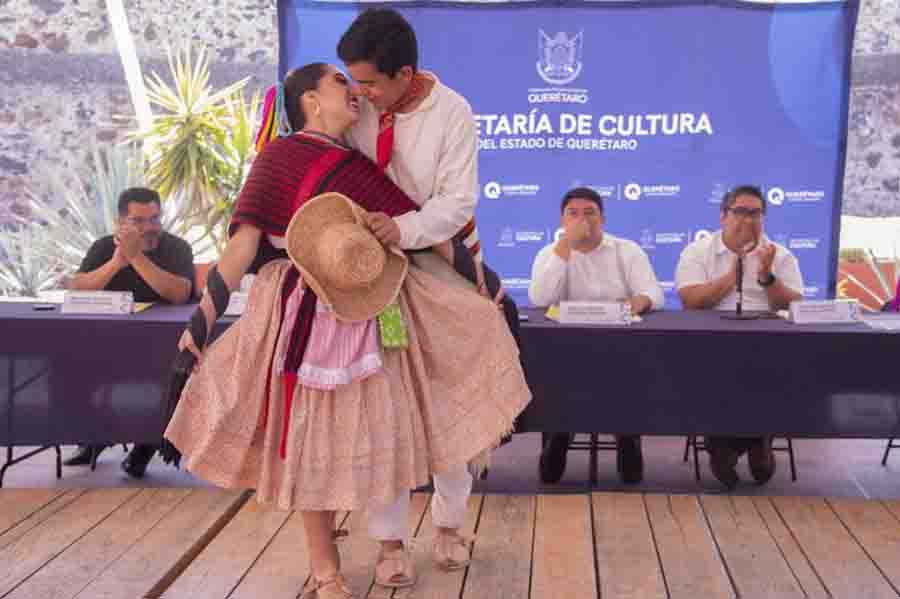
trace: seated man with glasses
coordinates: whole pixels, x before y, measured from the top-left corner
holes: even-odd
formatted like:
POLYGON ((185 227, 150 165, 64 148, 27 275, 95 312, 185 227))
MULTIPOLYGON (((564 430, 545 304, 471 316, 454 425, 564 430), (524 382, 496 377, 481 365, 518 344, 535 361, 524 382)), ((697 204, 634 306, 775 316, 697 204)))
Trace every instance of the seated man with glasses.
MULTIPOLYGON (((132 291, 136 302, 164 302, 174 304, 185 304, 191 299, 194 282, 193 252, 189 244, 180 238, 162 230, 160 217, 161 209, 160 197, 156 191, 144 188, 130 188, 120 194, 118 202, 118 220, 115 234, 98 239, 89 249, 70 285, 71 290, 84 290, 132 291)), ((133 477, 141 478, 156 449, 154 446, 137 444, 122 463, 123 470, 133 477)), ((101 446, 81 446, 76 453, 65 461, 65 465, 87 465, 105 447, 101 446)))
MULTIPOLYGON (((766 206, 761 189, 746 184, 730 191, 722 199, 720 213, 721 230, 706 238, 695 241, 686 247, 680 257, 675 274, 675 283, 684 308, 691 309, 735 310, 737 300, 736 287, 739 255, 743 257, 742 307, 748 310, 785 310, 792 301, 802 299, 804 286, 797 259, 788 249, 768 239, 763 231, 766 206)), ((735 467, 740 455, 747 451, 751 474, 760 485, 771 479, 776 466, 770 438, 706 437, 705 443, 710 455, 710 467, 717 479, 729 489, 735 488, 739 480, 735 467)))
MULTIPOLYGON (((628 302, 633 314, 641 314, 653 309, 661 309, 664 304, 664 296, 646 253, 633 241, 613 236, 605 231, 605 218, 602 197, 591 188, 575 188, 566 193, 561 202, 561 226, 564 232, 556 242, 542 249, 535 258, 528 297, 535 306, 548 306, 566 300, 577 301, 628 302)), ((566 465, 566 455, 573 436, 569 433, 554 433, 546 435, 539 462, 539 475, 543 483, 556 483, 562 478, 566 465)), ((616 436, 617 468, 621 480, 626 483, 639 483, 643 477, 643 459, 640 436, 616 436)))

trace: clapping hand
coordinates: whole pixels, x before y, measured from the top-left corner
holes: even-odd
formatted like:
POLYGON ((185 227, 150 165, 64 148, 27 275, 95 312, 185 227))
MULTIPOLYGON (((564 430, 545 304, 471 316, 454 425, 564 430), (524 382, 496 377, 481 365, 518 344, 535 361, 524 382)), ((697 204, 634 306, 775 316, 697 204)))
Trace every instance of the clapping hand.
POLYGON ((134 227, 130 225, 123 225, 119 227, 114 239, 117 248, 116 253, 130 263, 136 257, 143 252, 143 235, 134 227))

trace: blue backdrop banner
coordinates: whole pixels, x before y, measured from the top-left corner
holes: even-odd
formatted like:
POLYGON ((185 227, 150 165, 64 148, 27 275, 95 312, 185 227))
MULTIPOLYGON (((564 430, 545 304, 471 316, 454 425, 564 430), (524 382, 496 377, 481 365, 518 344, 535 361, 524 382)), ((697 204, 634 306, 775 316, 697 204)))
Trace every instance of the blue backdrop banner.
MULTIPOLYGON (((809 298, 834 297, 849 85, 849 66, 858 2, 771 4, 735 2, 567 2, 434 3, 400 2, 390 3, 411 21, 420 42, 420 65, 468 98, 474 110, 480 134, 478 224, 487 261, 501 273, 508 291, 525 305, 533 256, 558 233, 560 197, 573 186, 591 186, 604 197, 608 231, 635 240, 648 252, 671 307, 678 305, 672 281, 678 257, 686 244, 718 229, 720 197, 731 187, 745 182, 763 187, 767 200, 766 232, 798 256, 809 298)), ((280 73, 314 60, 339 64, 335 49, 340 36, 367 3, 300 0, 279 1, 280 73)))

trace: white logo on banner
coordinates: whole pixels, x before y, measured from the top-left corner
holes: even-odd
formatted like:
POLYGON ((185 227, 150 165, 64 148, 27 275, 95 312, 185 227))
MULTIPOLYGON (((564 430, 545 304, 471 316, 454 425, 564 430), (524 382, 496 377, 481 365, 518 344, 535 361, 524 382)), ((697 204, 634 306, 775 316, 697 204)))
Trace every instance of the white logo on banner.
POLYGON ((540 185, 520 183, 512 184, 502 184, 495 181, 491 181, 484 186, 483 191, 484 195, 489 199, 496 200, 503 196, 513 198, 536 197, 540 192, 540 185))
POLYGON ((767 196, 769 203, 776 206, 779 206, 783 204, 785 199, 785 191, 778 187, 773 187, 768 191, 767 196))
POLYGON ((582 61, 583 31, 574 36, 569 38, 565 32, 559 32, 552 38, 542 30, 538 31, 538 61, 536 65, 539 76, 549 85, 565 85, 570 83, 578 77, 583 67, 582 61))
POLYGON ((544 241, 545 231, 522 230, 515 233, 515 241, 522 243, 541 243, 544 241))
POLYGON ((785 203, 791 204, 804 203, 816 203, 825 201, 826 195, 825 190, 813 190, 807 189, 799 190, 785 189, 777 187, 772 187, 767 194, 768 201, 775 206, 785 203))
POLYGON ((504 227, 501 232, 500 238, 498 242, 498 247, 515 247, 514 233, 511 227, 504 227))
POLYGON ((712 232, 704 229, 700 229, 695 232, 693 237, 694 241, 698 241, 712 237, 712 232))
POLYGON ((726 185, 722 183, 714 183, 709 199, 709 203, 716 204, 720 204, 725 194, 728 190, 726 185))
POLYGON ((628 183, 624 188, 623 194, 626 199, 632 201, 636 201, 640 199, 641 193, 641 188, 639 184, 635 183, 628 183))
POLYGON ((818 249, 820 238, 792 238, 789 243, 788 247, 791 249, 818 249))
POLYGON ((651 229, 642 229, 640 236, 640 246, 645 249, 655 249, 654 239, 654 235, 651 229))
POLYGON ((656 245, 664 245, 681 244, 685 242, 687 234, 682 232, 668 232, 666 233, 657 233, 654 239, 656 245))
POLYGON ((528 289, 531 282, 531 278, 504 278, 501 280, 504 288, 508 290, 511 289, 528 289))

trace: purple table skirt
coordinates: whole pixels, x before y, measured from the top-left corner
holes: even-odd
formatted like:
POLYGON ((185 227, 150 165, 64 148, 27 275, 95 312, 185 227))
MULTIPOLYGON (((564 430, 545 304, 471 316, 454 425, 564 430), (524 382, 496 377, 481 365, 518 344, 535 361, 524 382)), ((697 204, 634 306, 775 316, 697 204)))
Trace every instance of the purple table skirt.
MULTIPOLYGON (((875 331, 863 325, 796 326, 779 320, 725 321, 713 312, 659 312, 628 328, 560 325, 544 318, 541 310, 522 310, 530 319, 522 325, 523 362, 535 399, 520 420, 520 431, 562 431, 631 434, 789 434, 795 436, 887 437, 897 433, 900 410, 900 379, 894 365, 900 353, 900 335, 875 331)), ((124 316, 86 316, 34 311, 31 304, 0 302, 0 445, 21 445, 82 443, 157 442, 163 428, 162 400, 177 342, 195 306, 155 306, 139 314, 124 316)), ((234 319, 221 319, 213 334, 222 332, 234 319)))

